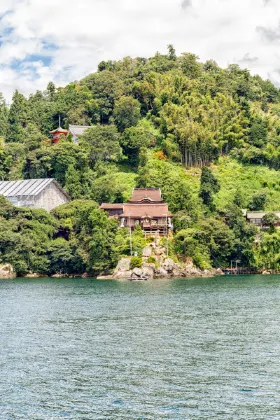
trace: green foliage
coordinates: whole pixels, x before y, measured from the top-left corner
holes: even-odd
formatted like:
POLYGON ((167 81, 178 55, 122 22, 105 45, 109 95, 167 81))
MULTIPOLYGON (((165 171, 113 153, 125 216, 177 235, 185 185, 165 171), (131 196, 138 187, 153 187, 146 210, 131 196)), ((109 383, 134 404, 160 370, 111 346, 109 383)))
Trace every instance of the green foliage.
POLYGON ((156 264, 157 261, 156 261, 155 257, 151 257, 153 256, 149 257, 148 256, 147 263, 152 264, 156 264))
POLYGON ((141 268, 142 264, 142 257, 135 256, 131 258, 130 263, 130 269, 139 268, 141 268))
POLYGON ((143 231, 140 226, 138 224, 132 233, 132 249, 133 253, 137 253, 138 255, 142 255, 142 251, 146 244, 145 235, 143 231))
POLYGON ((275 214, 271 212, 269 212, 264 215, 262 219, 262 223, 263 225, 268 227, 269 229, 269 233, 274 233, 276 229, 275 226, 280 221, 279 217, 275 214))
POLYGON ((205 205, 212 209, 213 207, 213 194, 217 193, 218 192, 220 188, 219 183, 218 181, 209 168, 203 166, 201 174, 200 187, 199 195, 205 205))
POLYGON ((140 118, 140 104, 138 100, 130 97, 122 97, 116 101, 113 114, 116 125, 119 131, 123 132, 127 128, 132 126, 136 126, 140 118))
POLYGON ((104 161, 117 161, 120 159, 122 151, 119 142, 119 136, 116 127, 112 125, 104 126, 99 125, 94 127, 87 129, 81 137, 81 140, 87 147, 89 151, 89 158, 93 165, 94 166, 97 162, 104 161))
POLYGON ((267 199, 266 193, 262 192, 259 192, 254 194, 251 201, 249 202, 248 207, 249 209, 253 211, 257 211, 264 210, 267 199))
MULTIPOLYGON (((231 259, 253 267, 279 267, 278 230, 274 231, 275 217, 268 213, 264 220, 269 229, 262 234, 242 216, 241 209, 280 211, 280 99, 279 90, 270 81, 262 79, 233 64, 222 70, 212 59, 200 64, 195 54, 187 53, 177 56, 173 45, 168 45, 166 54, 157 53, 148 59, 127 57, 119 61, 103 61, 98 66, 98 71, 59 89, 51 81, 44 92, 38 91, 26 98, 16 90, 9 109, 0 93, 0 180, 7 180, 55 177, 75 201, 52 211, 51 215, 35 210, 17 209, 0 196, 0 262, 12 262, 20 275, 30 271, 71 273, 87 271, 93 274, 110 271, 120 255, 130 255, 130 231, 118 229, 117 222, 97 209, 100 202, 122 202, 128 200, 134 187, 159 187, 174 216, 174 239, 169 239, 169 249, 183 259, 191 257, 196 265, 202 268, 221 265, 228 266, 231 259), (49 132, 58 126, 59 115, 64 129, 70 124, 91 125, 77 144, 73 144, 70 137, 63 139, 57 144, 51 144, 49 132)), ((146 243, 144 234, 139 227, 132 234, 132 249, 140 255, 146 243)))

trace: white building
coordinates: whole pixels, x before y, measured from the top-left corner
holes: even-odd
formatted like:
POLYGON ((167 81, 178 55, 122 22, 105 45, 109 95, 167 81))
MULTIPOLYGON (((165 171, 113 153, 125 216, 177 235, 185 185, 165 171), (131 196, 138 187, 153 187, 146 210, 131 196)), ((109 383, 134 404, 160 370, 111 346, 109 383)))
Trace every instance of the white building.
POLYGON ((91 128, 93 127, 91 126, 73 125, 69 125, 69 128, 67 136, 70 135, 72 136, 72 140, 74 143, 78 143, 79 139, 79 137, 83 134, 86 129, 91 128))
POLYGON ((35 179, 11 181, 0 181, 0 195, 4 196, 14 205, 18 207, 39 208, 45 209, 48 212, 58 206, 66 203, 70 201, 70 197, 63 189, 55 179, 49 178, 44 179, 35 179))

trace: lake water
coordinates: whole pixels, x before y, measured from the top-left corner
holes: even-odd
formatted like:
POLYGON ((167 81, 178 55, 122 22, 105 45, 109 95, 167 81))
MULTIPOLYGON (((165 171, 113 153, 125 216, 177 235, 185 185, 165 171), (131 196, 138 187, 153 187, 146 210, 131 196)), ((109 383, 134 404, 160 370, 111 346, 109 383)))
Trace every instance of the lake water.
POLYGON ((30 420, 57 419, 227 419, 280 419, 280 276, 233 276, 213 279, 175 280, 160 280, 151 282, 133 282, 101 281, 86 279, 53 279, 0 281, 0 419, 26 419, 30 420))

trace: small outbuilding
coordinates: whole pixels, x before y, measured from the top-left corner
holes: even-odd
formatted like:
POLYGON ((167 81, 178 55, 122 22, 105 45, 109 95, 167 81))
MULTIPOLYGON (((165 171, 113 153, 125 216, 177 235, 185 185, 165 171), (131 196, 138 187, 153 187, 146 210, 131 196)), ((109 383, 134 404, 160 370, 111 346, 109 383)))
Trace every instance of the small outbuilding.
POLYGON ((56 180, 52 178, 48 178, 44 179, 33 179, 27 180, 5 181, 0 181, 0 194, 7 198, 12 204, 18 207, 41 208, 49 212, 58 206, 66 203, 70 201, 70 196, 67 194, 56 180))
POLYGON ((84 131, 89 128, 92 128, 92 126, 73 125, 69 125, 69 130, 67 136, 71 135, 72 136, 72 140, 74 143, 78 143, 79 139, 79 137, 83 135, 84 131))

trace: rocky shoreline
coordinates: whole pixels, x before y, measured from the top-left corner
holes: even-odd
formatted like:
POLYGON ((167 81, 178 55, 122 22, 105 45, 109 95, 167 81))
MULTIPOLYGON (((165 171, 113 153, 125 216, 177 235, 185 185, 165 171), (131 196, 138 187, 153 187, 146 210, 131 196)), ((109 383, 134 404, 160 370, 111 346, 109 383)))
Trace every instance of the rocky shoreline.
POLYGON ((98 279, 111 279, 116 280, 133 279, 137 280, 142 278, 153 279, 187 278, 204 277, 211 277, 224 275, 221 269, 201 270, 194 267, 192 263, 185 265, 178 264, 172 258, 167 258, 159 265, 153 263, 143 262, 141 267, 130 268, 131 260, 128 256, 127 258, 123 258, 119 261, 117 266, 112 275, 97 276, 98 279))

